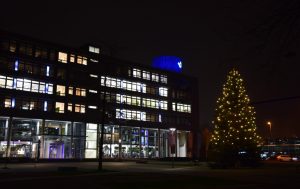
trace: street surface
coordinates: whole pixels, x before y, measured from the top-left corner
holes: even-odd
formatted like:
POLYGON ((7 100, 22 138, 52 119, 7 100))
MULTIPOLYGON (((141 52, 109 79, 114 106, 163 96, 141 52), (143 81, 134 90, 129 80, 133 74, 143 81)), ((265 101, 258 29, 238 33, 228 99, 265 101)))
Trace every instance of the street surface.
POLYGON ((1 188, 5 187, 16 188, 80 188, 86 189, 89 188, 119 189, 164 188, 202 188, 229 188, 233 189, 244 188, 249 188, 253 189, 260 188, 300 188, 300 162, 278 162, 274 161, 266 162, 263 167, 255 168, 223 169, 210 169, 205 162, 195 165, 191 162, 175 162, 175 166, 173 169, 170 162, 150 161, 146 163, 126 162, 103 162, 104 171, 101 172, 97 171, 97 162, 56 163, 40 163, 8 164, 8 169, 2 169, 1 163, 0 176, 0 184, 1 188))

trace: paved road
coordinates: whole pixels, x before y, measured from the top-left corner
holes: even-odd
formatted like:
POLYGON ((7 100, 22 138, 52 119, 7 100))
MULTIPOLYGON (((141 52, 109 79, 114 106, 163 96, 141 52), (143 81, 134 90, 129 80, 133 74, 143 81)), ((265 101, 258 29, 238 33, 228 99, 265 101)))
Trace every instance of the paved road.
POLYGON ((175 168, 171 168, 171 162, 150 162, 147 164, 140 164, 133 162, 104 162, 104 168, 106 171, 96 173, 97 163, 91 162, 85 163, 45 163, 36 165, 32 164, 19 164, 9 165, 9 169, 0 169, 0 186, 7 186, 11 188, 26 187, 35 187, 68 188, 84 188, 88 187, 99 188, 125 189, 146 188, 202 188, 249 188, 253 189, 260 188, 300 188, 300 163, 287 163, 271 162, 262 167, 254 169, 213 170, 209 168, 204 164, 195 167, 191 162, 175 163, 175 168), (79 171, 73 172, 58 172, 57 167, 77 167, 79 171))

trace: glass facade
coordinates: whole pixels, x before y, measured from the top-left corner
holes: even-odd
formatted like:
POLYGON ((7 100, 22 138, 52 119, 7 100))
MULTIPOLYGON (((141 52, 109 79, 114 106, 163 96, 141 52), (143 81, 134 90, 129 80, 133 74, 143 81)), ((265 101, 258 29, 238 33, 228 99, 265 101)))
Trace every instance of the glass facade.
MULTIPOLYGON (((10 157, 21 158, 37 158, 38 146, 40 149, 40 158, 49 159, 68 159, 73 158, 77 159, 90 158, 98 158, 98 142, 100 137, 101 125, 102 124, 72 122, 52 120, 46 120, 19 118, 12 118, 0 117, 0 157, 6 157, 6 153, 10 157), (39 139, 41 143, 39 147, 38 143, 39 139)), ((137 127, 113 125, 104 125, 104 141, 103 146, 104 158, 162 158, 171 156, 169 142, 170 144, 169 130, 150 128, 137 127)), ((176 131, 176 157, 187 157, 187 149, 188 131, 176 131)))

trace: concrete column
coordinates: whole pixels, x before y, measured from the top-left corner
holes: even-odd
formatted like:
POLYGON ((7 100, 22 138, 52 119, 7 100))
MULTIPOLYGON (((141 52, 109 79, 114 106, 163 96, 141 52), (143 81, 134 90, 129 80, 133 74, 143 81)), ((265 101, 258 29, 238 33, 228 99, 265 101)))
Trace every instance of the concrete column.
POLYGON ((6 153, 6 157, 10 157, 11 148, 10 144, 12 136, 12 119, 14 118, 10 117, 9 118, 7 124, 8 129, 7 132, 7 144, 6 153))
MULTIPOLYGON (((70 128, 71 132, 70 135, 71 133, 71 149, 70 149, 72 157, 70 158, 77 158, 76 155, 76 145, 75 147, 73 139, 74 131, 73 130, 75 125, 73 124, 75 124, 72 120, 71 125, 71 130, 70 128)), ((66 123, 66 130, 68 130, 67 127, 68 127, 66 123)), ((67 134, 69 134, 68 132, 67 134)))
POLYGON ((178 148, 178 138, 177 140, 178 136, 178 131, 176 128, 175 133, 175 155, 176 153, 175 157, 178 157, 177 152, 178 154, 177 146, 178 148))
POLYGON ((38 136, 41 136, 41 142, 40 149, 41 147, 40 152, 40 158, 47 158, 44 156, 45 152, 45 139, 44 135, 45 125, 45 119, 43 119, 42 122, 42 127, 38 134, 40 135, 38 136))
POLYGON ((100 144, 100 135, 101 127, 100 129, 101 125, 102 124, 97 124, 97 148, 96 153, 97 151, 96 155, 97 153, 96 158, 99 158, 99 154, 100 144))
POLYGON ((160 129, 158 129, 158 157, 161 158, 161 147, 160 142, 161 144, 160 140, 161 142, 160 133, 160 129))
POLYGON ((9 127, 8 129, 9 125, 9 118, 6 119, 5 128, 5 139, 3 140, 7 141, 8 137, 8 133, 9 127))

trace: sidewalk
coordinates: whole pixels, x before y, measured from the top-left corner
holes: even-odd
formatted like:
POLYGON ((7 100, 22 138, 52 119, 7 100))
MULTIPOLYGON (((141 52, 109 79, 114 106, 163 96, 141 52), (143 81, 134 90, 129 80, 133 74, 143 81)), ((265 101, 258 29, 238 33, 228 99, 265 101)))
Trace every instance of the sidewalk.
MULTIPOLYGON (((6 173, 33 173, 68 172, 94 172, 98 171, 98 162, 50 162, 46 163, 12 163, 8 164, 0 163, 0 174, 2 175, 6 173), (8 168, 3 168, 6 166, 8 168)), ((103 169, 116 172, 142 172, 140 171, 149 172, 165 171, 170 169, 172 169, 172 162, 168 161, 149 161, 143 162, 126 161, 122 162, 103 162, 103 169)), ((203 167, 203 168, 207 167, 206 163, 202 162, 196 164, 193 162, 187 161, 189 162, 174 162, 174 170, 178 170, 180 168, 188 168, 203 167)))

